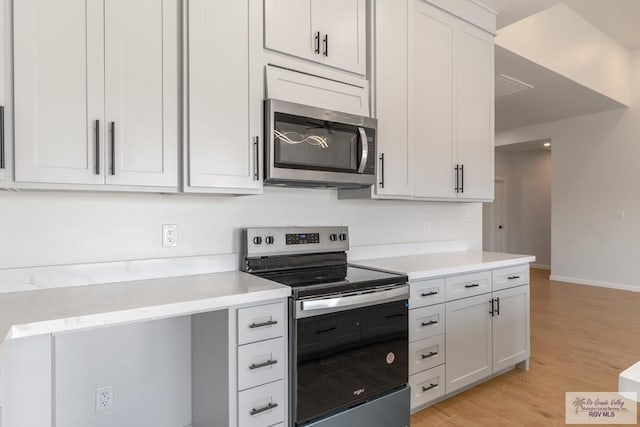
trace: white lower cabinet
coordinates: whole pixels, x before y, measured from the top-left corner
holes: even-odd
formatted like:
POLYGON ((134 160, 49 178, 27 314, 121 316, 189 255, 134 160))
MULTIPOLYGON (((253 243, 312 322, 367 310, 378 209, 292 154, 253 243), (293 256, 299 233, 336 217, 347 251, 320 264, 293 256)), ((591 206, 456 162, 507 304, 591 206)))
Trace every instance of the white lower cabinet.
POLYGON ((271 383, 240 392, 238 398, 238 427, 269 427, 275 424, 280 423, 284 420, 284 413, 285 385, 283 380, 271 383))
POLYGON ((445 395, 445 366, 439 366, 417 374, 410 377, 409 382, 411 389, 411 408, 419 407, 445 395))
POLYGON ((493 371, 496 372, 528 359, 530 350, 530 289, 528 284, 496 292, 493 295, 500 312, 493 319, 493 371))
POLYGON ((440 365, 445 362, 445 337, 443 333, 423 340, 412 342, 409 345, 409 374, 411 375, 440 365))

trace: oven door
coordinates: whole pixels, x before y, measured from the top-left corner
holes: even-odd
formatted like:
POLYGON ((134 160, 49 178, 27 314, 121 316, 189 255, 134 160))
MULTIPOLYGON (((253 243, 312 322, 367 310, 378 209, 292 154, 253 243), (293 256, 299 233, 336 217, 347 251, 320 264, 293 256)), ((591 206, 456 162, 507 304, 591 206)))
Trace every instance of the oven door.
POLYGON ((278 183, 293 183, 312 186, 325 185, 343 187, 360 187, 373 184, 375 180, 376 150, 375 137, 376 123, 374 119, 335 112, 277 100, 266 100, 266 156, 267 162, 265 182, 278 183))
MULTIPOLYGON (((295 370, 293 377, 294 385, 293 393, 294 417, 298 425, 344 410, 372 399, 405 385, 408 379, 408 313, 406 296, 385 299, 386 302, 369 304, 357 303, 351 309, 348 303, 336 303, 336 298, 325 299, 335 310, 322 306, 322 299, 307 300, 307 311, 319 313, 295 319, 295 346, 292 363, 295 370)), ((374 293, 365 293, 359 297, 373 298, 374 293)), ((303 302, 296 301, 298 313, 303 302)), ((342 300, 357 297, 346 297, 342 300)))

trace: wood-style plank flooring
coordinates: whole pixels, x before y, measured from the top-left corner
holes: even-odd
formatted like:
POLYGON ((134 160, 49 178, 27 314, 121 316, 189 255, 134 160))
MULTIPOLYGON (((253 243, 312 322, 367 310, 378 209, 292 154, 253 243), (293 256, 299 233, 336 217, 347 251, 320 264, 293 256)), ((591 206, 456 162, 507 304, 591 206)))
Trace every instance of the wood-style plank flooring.
POLYGON ((564 400, 566 391, 617 391, 618 373, 640 360, 640 292, 631 292, 549 281, 547 270, 531 270, 531 349, 530 370, 526 372, 516 369, 485 383, 415 414, 412 418, 411 427, 445 426, 565 426, 564 400))

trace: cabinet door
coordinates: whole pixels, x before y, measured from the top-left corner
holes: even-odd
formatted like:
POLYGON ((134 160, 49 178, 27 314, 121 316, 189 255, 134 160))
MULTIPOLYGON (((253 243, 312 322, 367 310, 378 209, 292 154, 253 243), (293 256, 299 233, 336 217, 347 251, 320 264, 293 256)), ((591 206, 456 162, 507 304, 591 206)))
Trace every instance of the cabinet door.
POLYGON ((311 0, 264 0, 265 44, 266 48, 303 58, 320 60, 320 53, 315 53, 315 39, 311 29, 311 0))
POLYGON ((491 295, 481 295, 446 303, 445 311, 446 325, 446 393, 450 393, 486 377, 492 375, 492 318, 490 313, 491 303, 491 295))
POLYGON ((514 365, 527 359, 530 353, 529 342, 530 327, 529 310, 529 285, 525 285, 493 293, 499 313, 493 319, 493 371, 496 372, 514 365))
POLYGON ((376 193, 381 195, 408 196, 412 195, 412 181, 413 165, 411 159, 408 135, 408 107, 407 103, 408 89, 408 43, 407 22, 409 0, 379 0, 375 2, 376 13, 375 30, 376 34, 375 71, 375 92, 376 104, 375 115, 378 120, 378 149, 379 153, 378 176, 376 187, 376 193))
POLYGON ((259 146, 255 141, 262 134, 261 115, 263 94, 261 71, 251 62, 250 40, 261 32, 261 28, 250 28, 250 5, 259 3, 252 0, 240 0, 231 2, 219 0, 190 0, 188 4, 188 97, 187 125, 188 137, 188 176, 188 186, 214 189, 259 191, 262 187, 258 172, 259 146))
POLYGON ((453 59, 454 25, 450 16, 420 0, 412 2, 415 9, 410 19, 410 65, 409 100, 410 110, 409 139, 414 145, 414 193, 415 197, 454 198, 453 123, 453 111, 454 80, 453 59))
POLYGON ((107 184, 177 187, 178 147, 178 0, 110 0, 105 2, 105 96, 109 162, 106 178, 107 184))
POLYGON ((8 6, 5 0, 0 0, 0 187, 2 187, 4 183, 6 175, 7 159, 7 147, 8 141, 6 133, 5 121, 7 110, 5 86, 7 84, 5 68, 5 43, 7 39, 7 35, 6 32, 10 27, 5 19, 9 16, 4 9, 8 6))
POLYGON ((104 69, 103 0, 21 0, 14 3, 14 105, 15 137, 15 179, 21 182, 100 184, 104 183, 104 69))
POLYGON ((464 26, 457 34, 456 53, 458 84, 457 96, 458 136, 458 163, 464 166, 463 190, 458 197, 472 199, 493 199, 494 171, 494 51, 492 36, 479 30, 464 26))
POLYGON ((311 30, 314 46, 313 52, 327 65, 364 75, 366 71, 366 0, 311 0, 311 30), (320 53, 316 54, 317 43, 316 38, 320 33, 319 48, 320 53))

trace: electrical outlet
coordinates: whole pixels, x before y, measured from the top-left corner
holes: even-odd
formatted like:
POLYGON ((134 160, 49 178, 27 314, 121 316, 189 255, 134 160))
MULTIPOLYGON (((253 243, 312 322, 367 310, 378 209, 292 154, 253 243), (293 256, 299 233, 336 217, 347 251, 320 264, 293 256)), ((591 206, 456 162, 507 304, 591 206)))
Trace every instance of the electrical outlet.
POLYGON ((113 408, 113 386, 104 386, 96 389, 96 405, 95 409, 96 413, 99 413, 112 410, 113 408))
POLYGON ((431 231, 431 222, 424 222, 423 226, 424 232, 424 234, 429 234, 431 231))
POLYGON ((163 247, 177 247, 178 243, 178 224, 164 224, 162 229, 163 231, 163 247))
POLYGON ((615 210, 614 213, 614 217, 618 219, 624 219, 625 217, 625 211, 623 210, 615 210))

